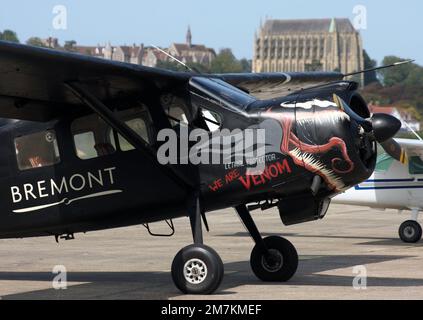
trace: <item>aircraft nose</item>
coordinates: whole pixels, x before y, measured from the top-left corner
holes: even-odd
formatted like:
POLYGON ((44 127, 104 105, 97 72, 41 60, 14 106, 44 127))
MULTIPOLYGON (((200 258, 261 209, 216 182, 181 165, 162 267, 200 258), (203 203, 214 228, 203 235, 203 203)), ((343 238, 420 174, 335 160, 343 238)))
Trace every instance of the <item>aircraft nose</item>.
POLYGON ((386 142, 388 140, 394 137, 398 132, 401 128, 402 124, 398 119, 390 115, 386 114, 374 114, 371 119, 373 129, 373 133, 376 141, 380 143, 386 142))

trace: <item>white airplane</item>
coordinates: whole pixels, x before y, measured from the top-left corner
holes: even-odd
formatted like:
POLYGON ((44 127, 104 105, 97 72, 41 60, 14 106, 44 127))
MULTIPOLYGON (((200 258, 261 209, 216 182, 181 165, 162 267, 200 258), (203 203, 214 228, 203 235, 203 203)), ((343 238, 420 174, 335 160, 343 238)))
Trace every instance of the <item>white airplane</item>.
POLYGON ((396 160, 385 153, 378 156, 376 170, 371 178, 363 183, 334 198, 333 203, 363 206, 382 209, 397 209, 400 211, 411 211, 411 219, 403 223, 399 229, 399 233, 401 240, 407 243, 417 243, 422 237, 422 228, 418 221, 419 214, 423 209, 423 141, 408 139, 395 139, 406 153, 408 160, 402 158, 404 164, 396 160))

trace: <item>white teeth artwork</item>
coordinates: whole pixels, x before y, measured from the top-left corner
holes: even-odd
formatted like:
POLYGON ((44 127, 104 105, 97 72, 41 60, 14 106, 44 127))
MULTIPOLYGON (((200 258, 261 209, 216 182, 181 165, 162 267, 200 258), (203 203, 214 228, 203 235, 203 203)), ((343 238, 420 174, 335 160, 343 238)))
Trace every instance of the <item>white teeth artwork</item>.
POLYGON ((350 117, 345 112, 336 110, 325 110, 327 111, 322 111, 314 113, 304 112, 296 112, 296 118, 297 124, 304 125, 315 123, 323 125, 334 125, 340 121, 350 121, 350 117))
POLYGON ((317 173, 326 178, 327 182, 337 190, 335 191, 343 191, 346 187, 341 178, 338 177, 335 172, 331 169, 327 169, 325 165, 320 161, 316 159, 314 155, 309 153, 303 152, 300 149, 296 148, 290 151, 290 155, 300 161, 302 161, 310 167, 317 173))
POLYGON ((294 103, 286 102, 282 103, 281 106, 287 108, 296 108, 294 107, 301 108, 307 110, 311 110, 314 106, 322 108, 337 107, 338 107, 336 103, 328 100, 321 100, 315 99, 310 101, 294 103))

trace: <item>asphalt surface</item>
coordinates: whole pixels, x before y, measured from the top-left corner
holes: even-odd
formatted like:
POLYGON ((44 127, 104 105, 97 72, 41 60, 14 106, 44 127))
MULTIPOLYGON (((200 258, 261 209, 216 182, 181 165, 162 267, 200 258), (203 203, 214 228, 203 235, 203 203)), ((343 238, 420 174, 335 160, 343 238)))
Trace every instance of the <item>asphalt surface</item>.
MULTIPOLYGON (((174 238, 152 238, 142 226, 76 235, 76 239, 56 244, 53 237, 21 240, 0 240, 0 299, 282 299, 423 299, 423 242, 414 245, 404 244, 398 239, 398 226, 409 218, 408 214, 399 215, 396 211, 389 210, 384 212, 358 207, 333 205, 324 220, 291 227, 283 227, 275 210, 255 213, 254 217, 263 235, 282 235, 291 241, 296 247, 300 256, 298 272, 290 282, 283 284, 261 283, 250 270, 249 258, 253 243, 232 209, 209 214, 210 233, 205 235, 205 243, 219 252, 225 264, 225 276, 218 292, 211 296, 184 296, 174 287, 170 274, 170 268, 174 255, 183 247, 192 243, 188 219, 175 220, 176 232, 174 238), (67 289, 55 290, 52 285, 56 276, 53 272, 54 266, 64 266, 66 270, 67 289), (367 288, 355 289, 353 283, 358 270, 362 276, 366 270, 367 288)), ((162 224, 152 225, 155 232, 168 232, 162 224)), ((358 281, 363 286, 366 282, 358 281)))

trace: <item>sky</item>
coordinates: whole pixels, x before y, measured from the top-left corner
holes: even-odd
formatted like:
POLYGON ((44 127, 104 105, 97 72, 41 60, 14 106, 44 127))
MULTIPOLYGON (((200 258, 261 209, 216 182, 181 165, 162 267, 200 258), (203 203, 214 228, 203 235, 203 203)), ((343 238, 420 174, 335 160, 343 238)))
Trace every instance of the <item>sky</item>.
POLYGON ((59 38, 62 44, 67 40, 76 40, 79 45, 89 45, 104 44, 109 41, 114 45, 140 43, 165 47, 174 42, 184 42, 187 26, 191 26, 193 37, 193 43, 200 43, 216 49, 230 47, 238 58, 252 58, 254 33, 265 18, 280 19, 327 18, 346 17, 354 21, 365 16, 354 13, 354 8, 361 5, 366 8, 367 26, 362 23, 360 32, 363 38, 364 47, 372 58, 380 62, 384 56, 391 55, 414 59, 423 66, 423 19, 421 15, 423 11, 423 0, 384 1, 374 0, 320 0, 316 1, 308 0, 262 0, 258 1, 244 0, 213 0, 209 1, 191 0, 166 1, 162 0, 122 0, 116 1, 94 0, 0 0, 0 30, 11 29, 17 32, 22 43, 32 36, 45 38, 51 36, 59 38), (66 29, 57 29, 58 13, 53 13, 53 8, 63 5, 66 9, 66 29))

